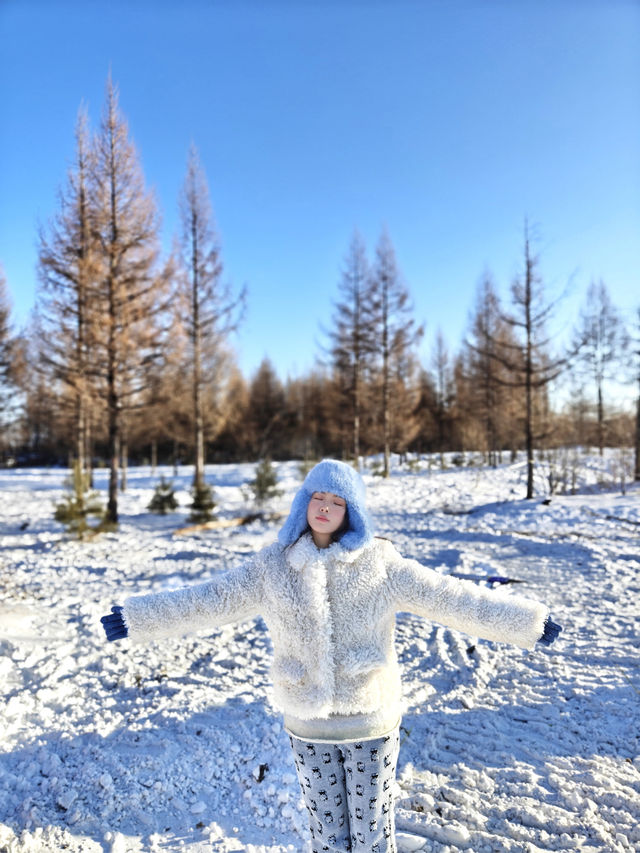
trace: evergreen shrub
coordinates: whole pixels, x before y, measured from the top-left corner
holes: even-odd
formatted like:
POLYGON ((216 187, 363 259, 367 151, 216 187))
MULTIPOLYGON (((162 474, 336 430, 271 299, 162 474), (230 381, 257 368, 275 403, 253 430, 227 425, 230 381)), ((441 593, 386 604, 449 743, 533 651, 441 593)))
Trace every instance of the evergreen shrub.
POLYGON ((153 496, 147 508, 152 512, 164 515, 168 512, 176 509, 179 505, 172 482, 166 480, 162 475, 160 482, 156 485, 153 496))
POLYGON ((192 499, 190 517, 191 521, 197 523, 204 523, 212 519, 214 509, 216 504, 211 486, 203 482, 195 484, 191 491, 192 499))
POLYGON ((277 475, 269 457, 266 457, 257 464, 255 479, 248 484, 250 492, 253 496, 253 499, 258 506, 261 506, 272 498, 278 497, 282 495, 283 491, 277 487, 277 475))
POLYGON ((87 532, 101 530, 104 519, 104 508, 96 491, 90 489, 89 482, 89 475, 81 469, 79 460, 75 460, 71 474, 66 483, 69 492, 56 507, 54 516, 55 520, 65 525, 68 531, 82 538, 87 532), (95 526, 91 526, 88 522, 88 516, 97 516, 101 521, 95 526))

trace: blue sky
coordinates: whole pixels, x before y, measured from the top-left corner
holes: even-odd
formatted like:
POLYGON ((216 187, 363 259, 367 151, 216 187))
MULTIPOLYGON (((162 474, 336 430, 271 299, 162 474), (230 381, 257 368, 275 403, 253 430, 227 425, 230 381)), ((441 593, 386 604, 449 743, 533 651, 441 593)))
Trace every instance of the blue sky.
POLYGON ((120 91, 120 103, 163 216, 163 240, 167 251, 177 230, 177 201, 191 141, 197 146, 208 177, 228 281, 249 288, 249 314, 235 342, 240 367, 248 377, 267 354, 283 378, 307 372, 318 356, 322 325, 329 325, 343 261, 354 227, 360 230, 372 255, 383 226, 388 228, 401 270, 414 299, 416 319, 427 324, 421 359, 428 366, 438 328, 453 352, 459 348, 483 270, 490 270, 503 297, 521 264, 524 218, 534 225, 543 273, 550 297, 573 283, 555 321, 560 336, 569 330, 591 279, 604 279, 617 306, 630 317, 640 303, 640 2, 618 0, 424 0, 417 2, 383 0, 223 2, 0 0, 0 96, 3 104, 0 131, 0 258, 12 297, 15 323, 24 323, 35 298, 37 226, 52 217, 74 153, 74 125, 81 102, 87 105, 93 127, 98 126, 109 68, 120 91))

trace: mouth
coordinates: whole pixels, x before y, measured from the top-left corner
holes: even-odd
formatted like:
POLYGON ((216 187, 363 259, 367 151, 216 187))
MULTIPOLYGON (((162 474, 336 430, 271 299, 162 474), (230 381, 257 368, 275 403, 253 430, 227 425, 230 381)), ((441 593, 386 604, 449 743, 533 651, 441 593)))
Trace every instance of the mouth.
POLYGON ((329 519, 325 516, 316 516, 316 521, 327 523, 329 522, 329 519))

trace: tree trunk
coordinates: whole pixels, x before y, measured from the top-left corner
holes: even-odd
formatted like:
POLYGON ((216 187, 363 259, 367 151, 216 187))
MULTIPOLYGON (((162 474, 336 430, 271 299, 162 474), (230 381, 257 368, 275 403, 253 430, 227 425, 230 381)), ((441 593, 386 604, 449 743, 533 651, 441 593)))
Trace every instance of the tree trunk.
POLYGON ((86 467, 85 453, 86 439, 85 410, 82 392, 78 391, 76 401, 76 455, 80 470, 84 475, 86 467))
POLYGON ((193 396, 194 412, 195 434, 195 465, 193 483, 194 487, 198 488, 202 487, 204 480, 204 432, 202 408, 199 371, 194 370, 194 391, 193 396))
POLYGON ((85 433, 84 437, 85 447, 84 453, 87 475, 87 481, 90 488, 94 487, 93 447, 92 430, 92 414, 91 409, 88 409, 86 414, 85 425, 85 433))
POLYGON ((196 216, 196 212, 192 211, 191 225, 192 297, 193 329, 193 399, 194 423, 195 465, 193 483, 194 489, 199 490, 204 487, 204 430, 201 391, 201 348, 202 344, 201 337, 200 304, 198 266, 199 252, 196 216))
POLYGON ((383 475, 386 478, 390 476, 390 427, 389 394, 389 362, 388 339, 388 329, 386 320, 383 331, 383 374, 382 379, 383 425, 383 450, 384 454, 383 475))
POLYGON ((113 524, 118 524, 118 481, 121 429, 119 401, 116 386, 116 362, 114 332, 116 320, 114 308, 113 285, 109 282, 109 320, 110 324, 109 333, 107 385, 108 433, 108 452, 110 468, 107 509, 106 517, 107 521, 113 524))
POLYGON ((353 405, 354 409, 353 416, 353 451, 355 464, 359 469, 360 451, 360 368, 359 359, 357 356, 354 362, 353 389, 353 405))
POLYGON ((598 382, 597 391, 597 411, 598 433, 598 444, 600 457, 603 457, 604 453, 604 414, 603 401, 602 386, 601 382, 598 382))
POLYGON ((128 442, 126 437, 123 437, 121 444, 121 455, 120 482, 120 491, 124 493, 127 488, 128 458, 128 442))
POLYGON ((527 488, 526 499, 532 499, 534 494, 534 459, 533 420, 533 375, 531 306, 532 300, 532 272, 529 251, 528 236, 526 242, 526 270, 525 293, 526 340, 525 382, 526 400, 526 412, 525 439, 527 459, 527 488))
POLYGON ((112 404, 110 398, 109 417, 108 440, 108 453, 110 461, 110 469, 108 495, 107 510, 106 517, 108 522, 115 524, 118 522, 118 483, 119 461, 119 433, 118 414, 116 406, 112 404))
POLYGON ((635 448, 635 466, 634 479, 636 482, 640 481, 640 374, 639 372, 638 383, 638 392, 636 416, 635 448))
POLYGON ((389 399, 389 384, 388 377, 386 374, 383 381, 383 427, 384 455, 383 476, 386 478, 390 476, 390 422, 389 399))

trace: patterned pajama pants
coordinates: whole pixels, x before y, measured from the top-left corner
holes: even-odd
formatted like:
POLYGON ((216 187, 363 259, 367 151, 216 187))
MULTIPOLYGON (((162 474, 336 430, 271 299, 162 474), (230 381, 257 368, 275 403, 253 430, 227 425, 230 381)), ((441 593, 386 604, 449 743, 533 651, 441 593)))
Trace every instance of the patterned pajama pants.
POLYGON ((314 742, 290 736, 298 778, 309 815, 313 853, 346 853, 351 850, 360 853, 396 853, 394 832, 393 787, 399 750, 399 728, 384 737, 368 740, 333 743, 324 741, 314 742))

